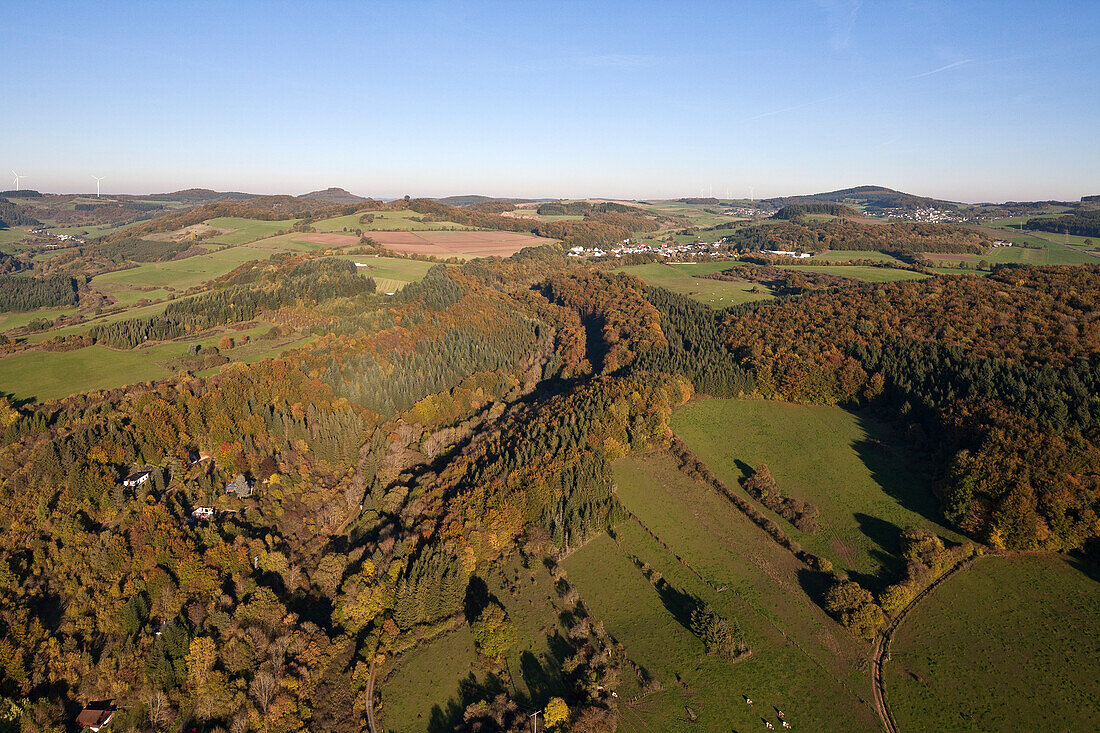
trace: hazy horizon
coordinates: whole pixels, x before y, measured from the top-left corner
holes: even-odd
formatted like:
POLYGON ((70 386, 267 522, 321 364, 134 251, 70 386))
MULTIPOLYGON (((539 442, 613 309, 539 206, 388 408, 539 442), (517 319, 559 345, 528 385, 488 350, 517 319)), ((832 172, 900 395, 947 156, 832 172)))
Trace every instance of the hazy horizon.
POLYGON ((0 120, 0 167, 11 188, 11 168, 24 175, 22 187, 45 191, 94 192, 93 176, 103 176, 103 193, 159 193, 196 187, 264 194, 340 187, 371 198, 479 194, 502 197, 650 199, 705 195, 766 198, 872 184, 954 201, 1071 200, 1100 193, 1100 37, 1100 4, 1090 3, 865 3, 849 0, 819 0, 778 7, 766 3, 598 4, 562 7, 492 3, 407 5, 322 3, 304 12, 298 6, 251 3, 171 6, 120 3, 19 5, 16 28, 0 50, 10 74, 0 79, 0 92, 13 110, 0 120))
MULTIPOLYGON (((353 190, 345 186, 335 185, 300 191, 219 189, 212 189, 206 186, 196 185, 162 190, 102 192, 102 196, 145 196, 176 193, 187 190, 211 190, 221 193, 235 193, 260 196, 273 195, 301 196, 331 188, 342 189, 353 195, 376 200, 395 200, 407 195, 413 198, 427 198, 440 199, 458 196, 484 196, 492 198, 538 201, 545 200, 612 200, 631 201, 668 200, 681 198, 712 197, 723 200, 746 200, 748 196, 725 196, 725 192, 686 193, 660 196, 635 196, 631 197, 591 195, 585 196, 528 196, 520 194, 501 194, 497 195, 476 191, 441 193, 372 194, 353 190)), ((969 200, 953 199, 922 191, 909 191, 895 189, 909 194, 965 204, 1000 204, 1016 201, 1079 201, 1083 196, 1098 195, 1087 193, 1068 198, 1041 197, 1035 198, 1011 198, 998 200, 982 199, 969 200)), ((811 195, 864 186, 878 186, 878 184, 865 184, 840 185, 830 188, 812 191, 793 191, 761 195, 757 191, 754 200, 811 195)), ((21 187, 49 195, 96 196, 95 190, 53 191, 41 190, 29 185, 21 187)), ((1100 194, 1100 184, 1096 188, 1100 194)))

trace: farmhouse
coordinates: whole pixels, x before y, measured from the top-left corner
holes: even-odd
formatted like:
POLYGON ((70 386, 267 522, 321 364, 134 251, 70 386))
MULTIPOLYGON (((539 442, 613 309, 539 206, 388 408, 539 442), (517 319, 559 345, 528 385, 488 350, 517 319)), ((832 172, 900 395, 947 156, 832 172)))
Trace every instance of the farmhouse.
POLYGON ((126 487, 136 487, 146 482, 151 477, 151 470, 147 469, 133 472, 123 480, 123 485, 126 487))
POLYGON ((89 706, 82 710, 78 715, 76 719, 76 723, 85 729, 96 733, 106 727, 111 721, 115 712, 105 706, 101 707, 102 703, 90 703, 89 706))
POLYGON ((776 250, 764 250, 763 253, 781 256, 786 256, 801 259, 813 257, 811 253, 797 253, 792 251, 776 250))

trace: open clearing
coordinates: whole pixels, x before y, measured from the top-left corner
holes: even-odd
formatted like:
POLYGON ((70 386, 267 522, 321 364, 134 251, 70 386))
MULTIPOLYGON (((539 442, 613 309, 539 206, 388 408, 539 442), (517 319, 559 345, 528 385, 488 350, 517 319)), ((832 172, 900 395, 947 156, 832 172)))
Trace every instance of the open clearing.
POLYGON ((637 276, 650 285, 664 288, 693 298, 714 308, 720 308, 773 297, 765 286, 754 283, 721 281, 692 277, 697 274, 709 274, 723 271, 735 265, 734 261, 720 261, 677 265, 655 263, 623 267, 619 271, 637 276))
POLYGON ((0 392, 12 394, 21 399, 31 398, 41 402, 91 390, 106 389, 163 378, 173 373, 164 365, 168 360, 185 354, 190 343, 197 343, 206 346, 215 346, 223 335, 228 334, 240 341, 246 334, 254 341, 223 353, 232 360, 249 362, 268 357, 293 346, 294 337, 287 337, 278 342, 256 340, 259 335, 269 330, 272 324, 260 322, 247 330, 221 329, 198 338, 168 342, 146 347, 125 350, 96 345, 70 351, 27 351, 0 358, 0 392))
POLYGON ((801 586, 804 567, 737 511, 727 499, 679 472, 670 456, 658 454, 625 458, 613 467, 618 499, 707 581, 702 581, 630 518, 615 526, 615 540, 603 535, 575 552, 563 564, 590 611, 625 648, 629 657, 661 682, 662 689, 625 706, 621 719, 622 730, 749 730, 763 726, 762 717, 780 728, 775 708, 782 709, 797 730, 874 731, 878 723, 870 701, 870 684, 863 668, 870 650, 867 644, 847 633, 810 600, 801 586), (708 602, 722 615, 738 624, 752 653, 735 664, 706 654, 702 643, 686 626, 692 604, 708 602), (659 591, 649 570, 658 571, 672 589, 659 591), (693 725, 686 719, 685 705, 695 710, 699 718, 693 725), (755 706, 746 705, 743 695, 753 698, 755 706))
POLYGON ((223 217, 209 220, 205 223, 224 232, 207 241, 231 245, 237 245, 274 235, 281 231, 289 231, 299 219, 289 219, 272 221, 248 219, 233 217, 223 217))
POLYGON ((891 648, 891 660, 885 667, 887 700, 901 730, 980 731, 1095 730, 1100 716, 1100 675, 1096 674, 1100 651, 1100 589, 1094 567, 1092 577, 1072 559, 1054 555, 1023 555, 1011 557, 983 557, 946 581, 911 611, 896 633, 891 648))
POLYGON ((863 414, 854 414, 838 407, 797 405, 775 401, 726 399, 695 401, 675 411, 671 422, 674 429, 729 488, 755 503, 739 484, 748 471, 766 462, 783 494, 809 501, 820 509, 816 534, 802 532, 757 502, 757 507, 811 552, 824 556, 874 591, 897 579, 903 569, 900 555, 900 532, 912 524, 957 541, 962 539, 938 523, 940 515, 926 463, 886 426, 863 414))
POLYGON ((840 265, 830 266, 800 265, 784 265, 779 266, 785 269, 827 274, 858 279, 867 282, 891 282, 922 279, 928 276, 918 272, 885 267, 851 266, 840 265))
POLYGON ((468 230, 458 231, 372 232, 370 236, 380 245, 394 251, 403 253, 431 255, 442 258, 456 257, 469 258, 488 256, 508 256, 524 248, 554 243, 556 240, 513 232, 468 230))
MULTIPOLYGON (((381 671, 382 678, 376 685, 383 699, 382 723, 390 733, 432 732, 449 733, 462 723, 462 713, 469 704, 492 696, 503 689, 503 682, 487 671, 487 662, 477 654, 468 624, 457 628, 388 661, 381 671)), ((567 630, 561 623, 562 606, 548 570, 541 563, 526 568, 514 557, 489 570, 484 582, 489 595, 503 605, 517 632, 517 642, 504 657, 515 688, 510 690, 522 707, 542 709, 551 696, 564 694, 560 673, 562 647, 567 630)))
POLYGON ((400 211, 365 211, 315 222, 311 225, 319 232, 368 231, 406 231, 453 230, 467 230, 473 228, 447 221, 421 221, 425 216, 410 210, 400 211), (368 215, 372 215, 372 220, 367 222, 360 221, 368 215))

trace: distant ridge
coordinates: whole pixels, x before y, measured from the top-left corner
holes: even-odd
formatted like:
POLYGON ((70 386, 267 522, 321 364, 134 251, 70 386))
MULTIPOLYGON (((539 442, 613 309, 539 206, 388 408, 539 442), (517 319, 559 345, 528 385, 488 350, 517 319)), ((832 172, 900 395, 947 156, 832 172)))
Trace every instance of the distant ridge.
POLYGON ((552 200, 550 199, 510 198, 500 198, 482 195, 454 195, 446 197, 432 199, 432 200, 451 206, 461 207, 486 202, 497 202, 518 204, 519 203, 527 203, 552 200))
POLYGON ((827 202, 863 206, 865 210, 872 211, 886 209, 915 209, 933 206, 942 209, 955 209, 958 204, 954 202, 915 195, 880 186, 866 185, 828 192, 797 196, 780 197, 763 200, 779 208, 790 205, 827 202))
POLYGON ((179 201, 196 202, 237 201, 252 198, 256 195, 239 192, 218 192, 210 189, 200 188, 192 188, 173 192, 160 194, 152 194, 145 196, 137 196, 133 198, 152 199, 157 199, 161 198, 179 201))
POLYGON ((323 190, 315 191, 300 195, 296 198, 323 201, 341 204, 344 203, 361 203, 371 200, 369 199, 355 195, 342 188, 336 187, 331 187, 323 190))

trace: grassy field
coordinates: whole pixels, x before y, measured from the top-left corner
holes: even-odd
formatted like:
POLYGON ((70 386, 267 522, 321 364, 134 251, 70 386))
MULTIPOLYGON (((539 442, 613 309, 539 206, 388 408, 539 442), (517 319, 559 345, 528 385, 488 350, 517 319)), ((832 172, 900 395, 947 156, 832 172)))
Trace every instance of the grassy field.
POLYGON ((366 265, 357 269, 360 274, 369 276, 375 279, 378 292, 392 292, 410 282, 419 281, 435 263, 397 258, 377 257, 366 255, 338 255, 337 259, 343 259, 366 265))
POLYGON ((111 272, 93 278, 91 286, 118 298, 120 292, 142 287, 171 288, 177 290, 184 290, 225 274, 247 261, 268 258, 273 250, 262 250, 240 246, 221 249, 208 254, 173 261, 145 263, 133 268, 111 272))
POLYGON ((871 706, 869 678, 864 669, 869 647, 845 632, 810 601, 801 585, 800 564, 741 515, 725 498, 680 473, 667 455, 626 458, 615 465, 614 477, 618 499, 719 591, 683 566, 631 518, 615 526, 616 541, 604 536, 592 541, 564 561, 569 581, 575 584, 589 609, 626 648, 628 656, 660 681, 663 689, 626 706, 621 716, 622 730, 748 730, 763 726, 762 717, 779 727, 775 708, 782 709, 797 730, 876 730, 877 723, 871 706), (706 602, 739 625, 752 654, 734 664, 705 654, 701 642, 686 627, 686 610, 696 601, 706 602), (672 588, 661 592, 639 564, 659 572, 672 588), (700 719, 693 725, 686 720, 685 705, 695 710, 700 719), (754 699, 754 707, 747 706, 745 696, 754 699))
MULTIPOLYGON (((454 731, 465 705, 492 694, 499 682, 486 671, 486 662, 478 657, 468 626, 463 627, 437 638, 393 660, 382 671, 385 680, 377 687, 382 691, 384 728, 394 733, 417 731, 454 731)), ((568 633, 558 618, 564 610, 559 604, 550 574, 541 563, 527 569, 514 557, 491 569, 485 581, 489 594, 504 606, 517 632, 517 644, 508 651, 504 661, 514 685, 509 691, 526 708, 543 707, 551 696, 564 694, 560 677, 561 660, 550 646, 553 640, 568 633)))
POLYGON ((392 733, 422 733, 440 726, 444 718, 455 713, 452 705, 459 707, 459 686, 473 684, 476 688, 483 682, 484 672, 479 666, 478 657, 469 627, 464 625, 454 631, 417 648, 400 657, 394 670, 383 670, 390 674, 377 683, 376 689, 380 691, 382 706, 379 717, 386 730, 392 733), (448 702, 440 703, 447 694, 455 696, 448 702))
POLYGON ((230 229, 230 232, 218 235, 206 241, 231 245, 238 245, 275 235, 278 231, 288 231, 299 219, 294 219, 271 221, 246 219, 233 217, 223 217, 209 220, 207 223, 211 226, 221 229, 230 229))
POLYGON ((67 308, 49 308, 26 312, 12 312, 0 313, 0 331, 5 331, 24 326, 31 321, 40 318, 54 319, 60 316, 70 314, 76 312, 77 307, 69 307, 67 308))
POLYGON ((0 245, 7 245, 24 239, 28 234, 26 230, 15 228, 9 229, 0 229, 0 245))
POLYGON ((384 211, 362 212, 315 222, 312 226, 319 232, 340 232, 360 229, 364 231, 413 231, 458 229, 463 230, 472 228, 454 222, 438 221, 423 222, 416 220, 424 216, 413 211, 403 210, 401 211, 384 211), (373 222, 364 224, 359 220, 367 213, 373 214, 373 222))
MULTIPOLYGON (((0 358, 0 392, 12 394, 21 399, 31 398, 41 402, 89 390, 106 389, 163 378, 171 374, 164 364, 167 360, 185 354, 188 344, 216 345, 224 332, 239 340, 246 334, 254 339, 271 328, 271 324, 262 323, 244 331, 225 330, 201 338, 159 344, 144 348, 118 350, 98 345, 70 351, 28 351, 0 358)), ((273 347, 259 341, 225 353, 233 360, 253 361, 258 354, 272 351, 273 347)))
POLYGON ((686 405, 673 414, 673 428, 727 486, 748 498, 739 483, 748 470, 766 462, 783 493, 814 503, 820 511, 817 534, 802 533, 785 520, 759 506, 805 548, 830 559, 836 567, 846 569, 872 590, 894 581, 904 568, 898 555, 900 530, 915 524, 952 539, 962 539, 939 524, 939 507, 931 492, 931 475, 923 460, 906 449, 904 441, 885 426, 862 414, 854 414, 837 407, 808 406, 761 400, 705 400, 686 405))
POLYGON ((769 298, 771 294, 765 286, 752 283, 711 280, 693 277, 693 275, 720 272, 733 266, 735 262, 723 261, 719 262, 696 263, 681 265, 671 265, 656 263, 624 267, 620 271, 637 276, 650 285, 662 287, 671 291, 687 295, 714 308, 722 308, 751 301, 769 298), (750 292, 755 286, 759 292, 750 292))
POLYGON ((867 282, 891 282, 922 279, 927 276, 921 273, 905 270, 882 267, 852 266, 837 265, 831 266, 799 265, 781 265, 784 269, 829 274, 838 276, 855 278, 867 282))
POLYGON ((838 250, 821 252, 814 255, 813 259, 834 262, 845 262, 855 260, 871 260, 887 262, 892 261, 896 261, 896 258, 886 253, 872 250, 868 251, 850 251, 838 250))
POLYGON ((1100 595, 1095 567, 1091 576, 1065 556, 984 557, 946 581, 908 615, 894 637, 886 670, 887 700, 901 730, 980 731, 1096 730, 1100 714, 1100 595))

